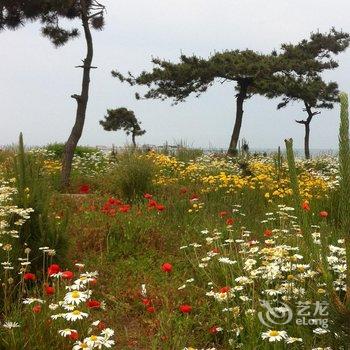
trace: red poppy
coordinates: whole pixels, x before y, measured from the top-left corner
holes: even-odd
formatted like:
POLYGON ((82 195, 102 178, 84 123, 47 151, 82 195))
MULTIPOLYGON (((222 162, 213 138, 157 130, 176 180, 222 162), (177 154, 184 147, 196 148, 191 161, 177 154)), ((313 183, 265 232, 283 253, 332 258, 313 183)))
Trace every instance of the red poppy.
POLYGON ((308 201, 304 201, 302 204, 302 209, 305 211, 310 211, 309 201, 308 203, 308 201))
POLYGON ((161 268, 162 268, 163 271, 169 273, 167 272, 171 272, 173 267, 172 264, 168 263, 164 263, 161 268))
POLYGON ((228 218, 226 221, 226 225, 232 225, 234 223, 234 219, 232 218, 228 218))
POLYGON ((267 228, 264 232, 264 236, 267 237, 271 237, 272 235, 272 231, 268 229, 267 228))
POLYGON ((109 197, 107 204, 112 205, 116 205, 114 206, 120 205, 123 203, 119 200, 112 197, 110 199, 109 197))
POLYGON ((79 336, 78 332, 73 330, 73 332, 72 330, 69 336, 70 339, 74 341, 78 340, 79 336))
POLYGON ((120 212, 124 212, 124 213, 128 212, 131 208, 131 206, 127 204, 124 204, 120 206, 119 209, 120 212))
POLYGON ((74 275, 73 272, 72 272, 68 270, 63 272, 62 273, 62 278, 64 279, 68 279, 68 280, 72 279, 74 275))
POLYGON ((229 286, 225 286, 225 287, 220 288, 220 293, 225 293, 229 292, 231 288, 229 286))
POLYGON ((209 329, 209 333, 214 334, 218 333, 219 331, 218 327, 217 326, 213 326, 209 329))
POLYGON ((222 218, 227 215, 228 215, 228 212, 226 211, 221 211, 220 213, 219 211, 219 216, 222 218))
POLYGON ((185 313, 190 313, 192 311, 192 307, 190 305, 184 304, 182 306, 181 304, 179 308, 180 312, 185 313))
POLYGON ((145 306, 149 306, 151 303, 151 301, 149 299, 145 298, 141 300, 143 301, 142 302, 145 306))
POLYGON ((163 211, 165 208, 165 206, 161 204, 157 204, 156 207, 157 210, 159 211, 163 211))
POLYGON ((97 328, 101 331, 105 329, 107 327, 106 323, 105 323, 102 321, 100 321, 97 326, 97 328))
POLYGON ((320 211, 319 216, 322 218, 327 218, 328 216, 328 212, 326 211, 320 211))
POLYGON ((102 206, 101 210, 102 212, 107 214, 110 209, 110 205, 107 203, 106 203, 102 206))
POLYGON ((40 313, 41 311, 41 305, 40 304, 36 304, 32 309, 33 313, 40 313))
POLYGON ((51 286, 45 286, 45 291, 46 295, 53 295, 55 292, 55 288, 51 286))
POLYGON ((188 192, 187 188, 181 188, 180 190, 180 194, 184 194, 188 192))
POLYGON ((148 306, 146 310, 148 311, 146 312, 153 313, 155 312, 155 308, 152 306, 148 306))
POLYGON ((219 249, 216 247, 212 249, 212 252, 215 253, 219 253, 219 249))
POLYGON ((60 266, 57 264, 53 264, 49 266, 48 269, 48 275, 51 276, 60 272, 60 266))
POLYGON ((90 205, 88 209, 90 211, 96 211, 96 206, 94 205, 90 205))
POLYGON ((86 301, 88 302, 86 303, 88 307, 92 309, 96 309, 101 307, 101 302, 100 302, 96 300, 88 300, 90 301, 86 301))
POLYGON ((35 274, 31 273, 25 273, 23 276, 24 280, 28 280, 35 281, 36 279, 36 278, 35 274))
POLYGON ((79 191, 80 194, 88 194, 90 191, 90 186, 88 184, 84 184, 80 186, 79 191))
POLYGON ((89 282, 90 285, 96 285, 97 283, 97 279, 95 278, 91 278, 91 280, 89 282))
POLYGON ((148 206, 149 208, 156 207, 157 207, 158 203, 154 200, 152 199, 148 201, 148 206))
POLYGON ((191 195, 190 200, 191 202, 196 201, 200 200, 199 199, 199 197, 198 196, 194 194, 195 195, 191 195))
POLYGON ((111 208, 105 213, 112 217, 114 217, 116 214, 116 209, 112 208, 111 208))
POLYGON ((153 196, 151 194, 147 193, 145 193, 143 197, 146 199, 148 199, 148 200, 153 198, 153 196))

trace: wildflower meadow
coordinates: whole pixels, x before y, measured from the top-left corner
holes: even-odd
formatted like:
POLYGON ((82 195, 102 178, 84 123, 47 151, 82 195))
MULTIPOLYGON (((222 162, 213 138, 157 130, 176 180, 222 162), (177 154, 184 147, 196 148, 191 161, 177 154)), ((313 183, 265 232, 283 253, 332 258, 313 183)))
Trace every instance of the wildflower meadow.
POLYGON ((349 61, 347 51, 350 45, 349 1, 223 0, 148 0, 0 0, 0 350, 107 350, 350 350, 350 208, 349 61))
POLYGON ((342 94, 339 157, 322 156, 305 161, 293 155, 293 140, 286 140, 286 150, 268 155, 246 153, 230 158, 183 149, 171 153, 146 150, 125 149, 117 154, 86 151, 74 157, 72 182, 69 193, 61 194, 59 188, 60 159, 54 151, 55 147, 26 149, 21 135, 18 146, 1 152, 0 212, 1 216, 1 349, 10 349, 225 349, 347 349, 349 342, 349 275, 347 267, 350 258, 348 200, 350 192, 350 164, 347 96, 342 94))

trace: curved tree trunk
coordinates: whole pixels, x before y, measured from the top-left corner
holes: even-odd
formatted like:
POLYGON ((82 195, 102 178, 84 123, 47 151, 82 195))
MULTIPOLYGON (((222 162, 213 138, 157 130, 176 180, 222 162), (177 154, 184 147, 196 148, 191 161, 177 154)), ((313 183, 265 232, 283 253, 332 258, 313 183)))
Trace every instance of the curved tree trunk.
POLYGON ((239 88, 239 92, 236 97, 236 115, 235 122, 232 135, 231 138, 230 144, 227 153, 228 155, 233 156, 237 154, 237 147, 241 128, 243 116, 243 111, 244 113, 243 106, 244 100, 246 99, 247 95, 248 84, 245 82, 238 82, 239 88))
POLYGON ((305 124, 305 128, 304 145, 304 149, 305 157, 306 159, 310 159, 309 139, 310 137, 310 122, 306 122, 305 124))
POLYGON ((83 61, 83 74, 81 94, 79 95, 72 95, 71 97, 77 100, 77 106, 75 123, 71 131, 71 133, 65 145, 62 163, 61 180, 61 187, 66 188, 69 184, 73 158, 75 149, 82 134, 85 120, 87 104, 89 95, 90 75, 91 65, 93 57, 93 45, 91 33, 89 25, 88 10, 87 5, 85 0, 81 0, 82 16, 81 18, 84 31, 84 34, 87 46, 87 51, 85 59, 83 61))
POLYGON ((305 128, 304 145, 304 151, 305 157, 306 159, 310 159, 310 145, 309 147, 310 141, 310 124, 312 120, 313 116, 320 114, 320 112, 318 111, 312 111, 312 107, 308 102, 304 101, 305 108, 304 111, 306 111, 308 115, 307 119, 305 120, 296 120, 296 122, 300 124, 304 124, 305 128))
POLYGON ((136 148, 136 141, 135 138, 136 136, 133 132, 132 134, 132 139, 133 147, 136 148))

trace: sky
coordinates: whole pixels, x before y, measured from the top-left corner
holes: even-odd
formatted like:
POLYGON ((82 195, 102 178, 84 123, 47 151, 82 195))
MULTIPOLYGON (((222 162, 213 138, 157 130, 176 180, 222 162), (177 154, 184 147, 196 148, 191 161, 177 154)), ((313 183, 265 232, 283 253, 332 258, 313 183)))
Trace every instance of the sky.
MULTIPOLYGON (((166 141, 170 144, 183 143, 192 147, 215 148, 227 148, 233 128, 235 113, 234 83, 216 84, 198 98, 190 96, 185 102, 172 107, 171 101, 147 100, 137 101, 134 96, 136 91, 143 92, 143 88, 132 87, 112 77, 110 73, 114 68, 124 73, 130 71, 135 74, 152 68, 151 59, 155 57, 176 61, 182 53, 189 55, 194 54, 206 57, 216 51, 239 49, 250 49, 266 53, 279 48, 281 43, 290 42, 294 43, 308 37, 311 31, 328 31, 332 26, 350 33, 350 3, 346 0, 238 0, 101 0, 107 7, 105 30, 93 32, 95 54, 93 64, 99 68, 92 71, 90 96, 81 145, 121 146, 131 140, 122 132, 105 132, 99 124, 108 108, 126 107, 133 110, 147 133, 137 140, 141 144, 163 145, 166 141)), ((49 40, 41 36, 39 23, 31 23, 16 31, 1 31, 0 39, 0 146, 17 142, 19 132, 23 132, 26 145, 43 145, 66 140, 74 123, 76 103, 70 96, 80 92, 82 70, 74 68, 85 55, 85 42, 82 36, 57 49, 53 47, 49 40)), ((295 103, 281 110, 275 110, 279 100, 268 100, 258 96, 254 96, 245 103, 241 136, 247 140, 251 148, 276 148, 283 145, 283 139, 292 137, 296 148, 302 148, 304 128, 294 120, 304 118, 301 104, 295 103)), ((311 148, 324 149, 337 149, 339 118, 339 105, 332 110, 324 111, 311 122, 311 148)), ((325 79, 337 81, 342 91, 349 92, 350 82, 350 49, 337 57, 339 68, 324 75, 325 79)), ((73 27, 75 22, 67 22, 68 27, 73 27)))

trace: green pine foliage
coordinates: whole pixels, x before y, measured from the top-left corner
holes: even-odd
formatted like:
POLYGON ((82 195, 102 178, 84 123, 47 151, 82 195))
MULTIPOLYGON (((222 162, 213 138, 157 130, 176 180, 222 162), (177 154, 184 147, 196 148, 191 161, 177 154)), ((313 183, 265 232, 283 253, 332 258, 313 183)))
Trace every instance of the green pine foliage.
POLYGON ((136 117, 133 111, 128 109, 124 107, 120 107, 122 108, 110 109, 107 110, 107 115, 105 115, 104 120, 100 120, 100 125, 107 131, 113 131, 124 130, 127 135, 132 135, 132 141, 135 147, 136 146, 135 137, 144 135, 147 132, 140 127, 141 123, 136 117))

